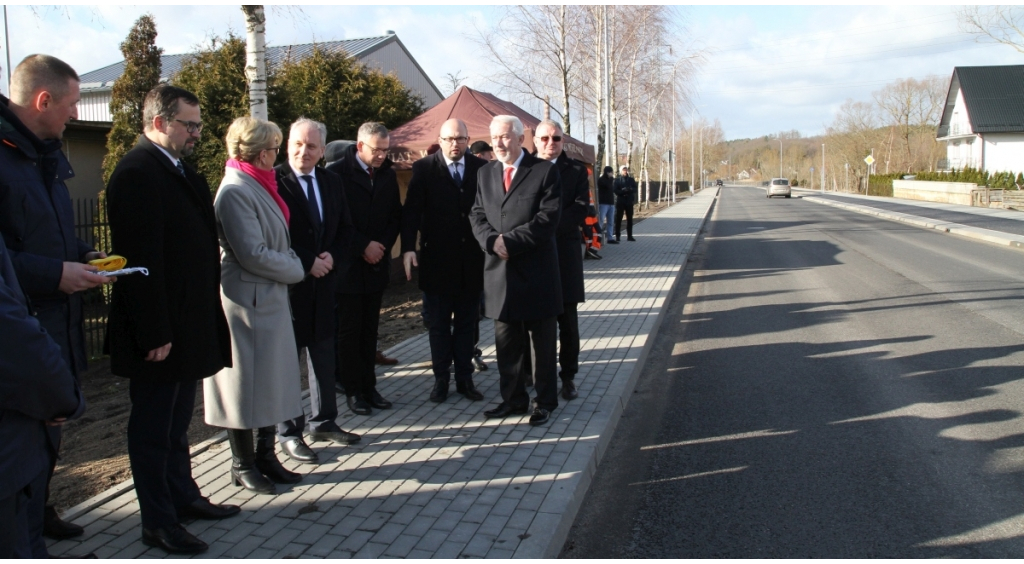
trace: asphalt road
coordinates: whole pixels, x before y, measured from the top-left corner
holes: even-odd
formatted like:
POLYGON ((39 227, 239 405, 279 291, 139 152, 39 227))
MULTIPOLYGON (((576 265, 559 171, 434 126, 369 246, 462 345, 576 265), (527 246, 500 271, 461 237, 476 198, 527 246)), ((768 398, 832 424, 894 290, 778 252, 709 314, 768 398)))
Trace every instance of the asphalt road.
POLYGON ((1024 555, 1024 278, 1024 253, 794 199, 765 199, 763 189, 725 187, 676 294, 637 387, 569 535, 561 556, 583 558, 644 557, 680 558, 823 557, 1019 557, 1024 555))
MULTIPOLYGON (((848 197, 836 193, 804 192, 798 192, 794 194, 810 196, 842 202, 855 204, 928 218, 943 222, 956 223, 967 226, 993 230, 1018 235, 1024 235, 1024 221, 942 209, 938 209, 901 203, 895 198, 866 200, 848 197)), ((1020 216, 1024 220, 1024 212, 1020 216)))

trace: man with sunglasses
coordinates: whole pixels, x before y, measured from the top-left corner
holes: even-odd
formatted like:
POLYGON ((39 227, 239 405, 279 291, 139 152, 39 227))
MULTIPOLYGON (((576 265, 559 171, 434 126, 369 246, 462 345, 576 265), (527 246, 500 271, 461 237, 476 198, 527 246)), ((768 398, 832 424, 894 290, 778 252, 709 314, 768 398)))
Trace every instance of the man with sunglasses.
POLYGON ((561 397, 567 401, 574 399, 578 396, 573 378, 578 371, 580 339, 577 310, 578 304, 584 302, 583 247, 580 229, 586 220, 590 197, 588 175, 585 166, 571 158, 564 152, 563 132, 560 124, 551 120, 544 120, 536 127, 534 139, 538 158, 552 162, 559 169, 561 189, 561 215, 556 234, 563 306, 563 313, 557 317, 559 338, 559 376, 562 382, 561 397))
POLYGON ((379 316, 384 292, 388 285, 391 265, 391 251, 400 233, 402 208, 397 178, 387 154, 390 144, 389 132, 383 124, 368 121, 358 129, 356 144, 345 149, 340 159, 328 166, 327 170, 341 176, 344 183, 343 193, 352 219, 354 231, 348 251, 335 258, 335 269, 338 274, 336 297, 338 377, 345 390, 349 409, 357 415, 370 415, 373 408, 388 409, 393 405, 377 391, 375 370, 379 316))

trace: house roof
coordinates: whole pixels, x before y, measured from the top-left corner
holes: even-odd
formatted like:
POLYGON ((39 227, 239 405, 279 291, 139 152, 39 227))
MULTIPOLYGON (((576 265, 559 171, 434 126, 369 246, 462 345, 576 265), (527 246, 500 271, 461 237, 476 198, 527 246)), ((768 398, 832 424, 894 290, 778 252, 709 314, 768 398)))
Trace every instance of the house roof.
POLYGON ((938 137, 945 137, 949 132, 950 121, 958 92, 962 94, 971 127, 973 133, 1024 132, 1024 65, 1006 65, 999 66, 955 67, 951 79, 945 106, 938 130, 938 137))
MULTIPOLYGON (((301 59, 311 54, 316 47, 328 52, 341 51, 357 59, 374 51, 392 41, 398 40, 396 35, 391 34, 383 36, 298 45, 267 46, 267 58, 270 63, 278 63, 291 57, 301 59)), ((124 60, 113 64, 81 75, 81 87, 83 92, 111 89, 114 81, 124 73, 124 60)), ((183 62, 190 54, 161 55, 161 81, 167 80, 180 70, 183 62)))
MULTIPOLYGON (((397 169, 411 168, 412 162, 426 156, 430 145, 436 143, 441 126, 448 119, 457 118, 465 121, 471 140, 490 139, 489 125, 495 115, 513 115, 521 120, 525 129, 524 148, 533 151, 533 131, 541 120, 514 104, 487 93, 461 86, 450 96, 412 120, 390 131, 390 157, 397 169)), ((594 163, 596 151, 593 146, 567 135, 563 147, 569 156, 585 163, 594 163)))

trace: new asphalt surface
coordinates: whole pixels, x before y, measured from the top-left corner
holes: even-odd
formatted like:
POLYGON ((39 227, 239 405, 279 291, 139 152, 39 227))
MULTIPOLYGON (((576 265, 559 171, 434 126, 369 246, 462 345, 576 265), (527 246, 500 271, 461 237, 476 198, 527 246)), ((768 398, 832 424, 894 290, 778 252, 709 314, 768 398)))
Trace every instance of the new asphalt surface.
POLYGON ((762 189, 724 187, 682 280, 666 306, 665 320, 564 546, 561 556, 582 558, 645 557, 1013 558, 1024 554, 1024 374, 1024 252, 793 198, 766 200, 762 189))

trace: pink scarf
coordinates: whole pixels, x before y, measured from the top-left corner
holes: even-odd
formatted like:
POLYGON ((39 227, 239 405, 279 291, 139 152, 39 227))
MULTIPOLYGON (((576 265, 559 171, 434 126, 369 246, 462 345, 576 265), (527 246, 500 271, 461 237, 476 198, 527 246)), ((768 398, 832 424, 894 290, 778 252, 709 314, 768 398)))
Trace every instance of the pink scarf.
POLYGON ((225 167, 239 170, 247 174, 256 180, 267 192, 274 200, 281 210, 285 218, 286 224, 290 224, 290 212, 288 206, 280 196, 278 192, 278 188, 276 180, 276 173, 273 169, 269 170, 264 170, 256 168, 252 164, 234 159, 228 159, 225 167))

